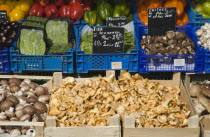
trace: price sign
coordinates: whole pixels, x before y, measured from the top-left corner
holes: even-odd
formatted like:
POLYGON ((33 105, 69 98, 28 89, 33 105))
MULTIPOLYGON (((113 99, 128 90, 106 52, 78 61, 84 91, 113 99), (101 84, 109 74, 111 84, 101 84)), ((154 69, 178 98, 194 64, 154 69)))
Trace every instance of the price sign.
POLYGON ((151 8, 149 9, 148 10, 148 34, 152 36, 165 35, 166 32, 172 30, 176 31, 175 30, 176 20, 176 8, 151 8))
POLYGON ((127 24, 127 17, 108 17, 106 20, 106 25, 110 27, 118 27, 123 26, 127 24))
POLYGON ((5 11, 0 10, 0 20, 6 20, 7 18, 7 12, 5 11))
POLYGON ((177 67, 181 67, 185 66, 185 59, 174 59, 174 66, 177 67))
POLYGON ((120 27, 94 27, 93 30, 93 52, 94 54, 107 53, 124 53, 124 28, 120 27))

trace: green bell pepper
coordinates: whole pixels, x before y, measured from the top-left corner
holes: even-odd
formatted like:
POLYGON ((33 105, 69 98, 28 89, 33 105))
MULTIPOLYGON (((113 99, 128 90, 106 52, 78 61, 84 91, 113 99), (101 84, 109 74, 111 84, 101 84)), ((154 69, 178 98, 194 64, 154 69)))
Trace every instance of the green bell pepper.
POLYGON ((113 17, 115 17, 128 16, 130 12, 130 9, 126 3, 121 3, 116 5, 115 4, 113 15, 113 17))
POLYGON ((90 25, 95 25, 97 20, 97 12, 95 11, 86 11, 84 15, 84 20, 90 25))
POLYGON ((97 8, 97 12, 100 17, 102 20, 106 20, 107 17, 112 17, 113 12, 113 8, 112 7, 109 3, 105 2, 106 3, 100 4, 97 8))
POLYGON ((105 24, 104 20, 101 19, 99 15, 97 15, 96 25, 105 25, 105 24))

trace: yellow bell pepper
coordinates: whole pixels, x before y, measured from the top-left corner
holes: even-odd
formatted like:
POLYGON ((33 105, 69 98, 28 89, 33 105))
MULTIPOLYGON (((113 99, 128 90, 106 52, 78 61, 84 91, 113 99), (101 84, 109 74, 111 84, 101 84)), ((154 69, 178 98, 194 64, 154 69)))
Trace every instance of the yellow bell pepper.
POLYGON ((8 0, 4 3, 9 6, 11 10, 14 9, 17 3, 17 1, 15 0, 8 0))
POLYGON ((10 7, 8 5, 2 4, 0 6, 0 10, 5 10, 7 13, 7 17, 11 11, 10 7))
POLYGON ((19 21, 24 18, 25 14, 24 11, 21 10, 17 8, 16 8, 12 10, 12 13, 11 11, 9 15, 9 19, 11 22, 15 21, 19 21))
POLYGON ((30 4, 26 2, 20 2, 22 1, 18 2, 15 8, 18 9, 19 9, 26 13, 27 14, 29 12, 30 8, 30 4))

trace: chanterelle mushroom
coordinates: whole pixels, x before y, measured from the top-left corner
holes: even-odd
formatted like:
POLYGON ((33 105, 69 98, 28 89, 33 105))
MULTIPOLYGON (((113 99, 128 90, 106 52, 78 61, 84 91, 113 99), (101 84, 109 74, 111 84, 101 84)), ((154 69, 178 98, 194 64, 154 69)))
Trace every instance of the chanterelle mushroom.
POLYGON ((86 79, 85 81, 76 80, 72 77, 66 78, 63 81, 58 87, 54 87, 51 92, 50 106, 49 115, 55 117, 55 118, 59 127, 82 126, 88 125, 95 126, 108 126, 108 118, 116 114, 120 114, 122 119, 124 115, 134 115, 136 118, 136 125, 139 127, 186 127, 188 115, 184 115, 188 112, 186 105, 180 98, 180 89, 177 87, 166 87, 156 82, 151 82, 137 74, 132 76, 127 72, 121 74, 119 80, 116 80, 113 75, 107 78, 100 77, 93 80, 86 79))

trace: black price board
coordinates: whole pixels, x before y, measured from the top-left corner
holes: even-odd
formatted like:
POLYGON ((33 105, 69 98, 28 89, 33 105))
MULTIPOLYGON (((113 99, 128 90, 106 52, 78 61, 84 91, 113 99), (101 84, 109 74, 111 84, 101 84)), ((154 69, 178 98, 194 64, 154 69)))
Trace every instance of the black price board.
POLYGON ((176 31, 175 30, 176 20, 176 8, 172 7, 173 8, 154 8, 148 9, 148 34, 152 36, 165 35, 166 32, 172 30, 176 31))
POLYGON ((94 54, 109 53, 124 53, 124 28, 120 27, 94 27, 93 30, 93 52, 94 54))
POLYGON ((7 12, 3 10, 0 10, 0 20, 6 20, 7 18, 7 12))
POLYGON ((106 25, 110 27, 118 27, 123 26, 127 24, 127 17, 110 17, 106 18, 106 25))

